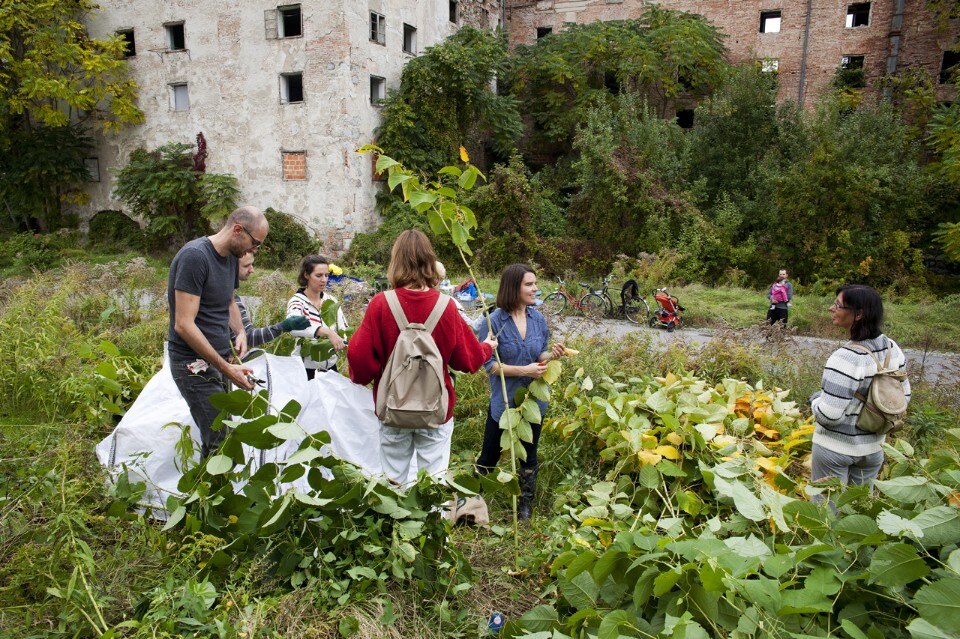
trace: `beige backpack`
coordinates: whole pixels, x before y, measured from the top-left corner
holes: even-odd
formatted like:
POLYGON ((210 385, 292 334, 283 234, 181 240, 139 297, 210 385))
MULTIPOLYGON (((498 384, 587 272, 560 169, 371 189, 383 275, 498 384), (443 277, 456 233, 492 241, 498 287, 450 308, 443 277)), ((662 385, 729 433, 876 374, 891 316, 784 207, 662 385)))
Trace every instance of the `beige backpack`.
POLYGON ((866 395, 858 392, 853 396, 864 404, 857 421, 857 428, 866 432, 877 434, 886 434, 902 426, 905 420, 908 401, 901 382, 907 378, 906 372, 889 368, 892 349, 889 345, 883 366, 871 350, 861 344, 849 343, 850 348, 867 353, 875 362, 877 369, 866 395))
POLYGON ((382 424, 399 428, 435 428, 446 421, 449 404, 448 392, 444 382, 444 363, 432 333, 451 300, 449 296, 441 294, 427 320, 422 324, 408 322, 395 291, 389 290, 383 293, 400 330, 400 335, 388 360, 378 386, 376 412, 382 424))

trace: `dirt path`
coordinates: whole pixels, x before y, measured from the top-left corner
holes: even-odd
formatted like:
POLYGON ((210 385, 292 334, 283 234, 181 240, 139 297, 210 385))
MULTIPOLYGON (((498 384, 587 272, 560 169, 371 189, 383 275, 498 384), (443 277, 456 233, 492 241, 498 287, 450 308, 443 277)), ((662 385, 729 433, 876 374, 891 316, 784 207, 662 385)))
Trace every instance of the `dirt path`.
MULTIPOLYGON (((662 329, 652 329, 646 326, 638 326, 622 320, 603 320, 596 322, 586 322, 582 318, 564 317, 559 320, 557 329, 560 334, 569 335, 572 331, 575 336, 596 337, 613 340, 621 338, 628 334, 640 332, 651 335, 654 343, 666 348, 675 343, 704 344, 712 340, 716 331, 709 329, 698 329, 686 328, 670 333, 662 329)), ((939 380, 954 381, 960 374, 960 354, 909 349, 905 348, 904 351, 911 369, 919 371, 919 375, 926 381, 935 383, 939 380)), ((846 341, 805 336, 790 336, 785 339, 792 340, 800 349, 826 355, 842 345, 846 341)), ((749 335, 750 329, 738 329, 732 333, 744 335, 745 341, 757 339, 755 335, 749 335)))

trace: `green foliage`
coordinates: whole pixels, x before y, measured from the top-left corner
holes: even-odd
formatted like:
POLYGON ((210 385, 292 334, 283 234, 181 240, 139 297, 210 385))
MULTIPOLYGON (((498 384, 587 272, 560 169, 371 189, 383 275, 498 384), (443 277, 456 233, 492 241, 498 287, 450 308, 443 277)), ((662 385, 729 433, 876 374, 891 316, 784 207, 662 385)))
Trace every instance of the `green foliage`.
POLYGON ((579 189, 570 202, 568 219, 578 235, 594 240, 611 252, 618 251, 635 254, 642 250, 653 252, 674 245, 684 225, 697 212, 682 190, 685 147, 686 142, 680 129, 676 124, 657 118, 639 98, 629 93, 616 98, 613 106, 602 104, 587 112, 585 124, 575 137, 574 148, 579 155, 572 167, 579 189))
POLYGON ((0 7, 0 84, 0 197, 3 202, 3 219, 15 228, 25 229, 35 218, 45 229, 56 229, 63 225, 61 203, 75 201, 77 188, 87 178, 83 160, 90 148, 89 125, 115 131, 124 124, 141 122, 144 116, 136 105, 136 85, 128 79, 121 38, 89 39, 84 24, 87 16, 96 6, 87 0, 44 0, 35 2, 4 2, 0 7))
POLYGON ((160 246, 206 234, 210 231, 210 225, 223 219, 235 207, 239 191, 238 181, 234 176, 226 174, 209 174, 197 171, 194 166, 193 144, 171 143, 150 151, 140 148, 132 151, 127 165, 117 171, 114 196, 130 206, 132 213, 146 221, 145 232, 153 243, 160 246))
POLYGON ((90 245, 101 249, 140 250, 144 249, 145 239, 144 234, 139 224, 121 211, 111 210, 100 210, 90 219, 88 237, 90 245))
POLYGON ((486 31, 466 26, 441 43, 431 47, 404 65, 400 88, 390 93, 384 102, 381 126, 376 131, 377 143, 385 152, 405 164, 430 173, 455 160, 460 145, 479 151, 488 141, 494 152, 505 158, 512 150, 521 132, 521 123, 517 102, 512 96, 496 94, 490 91, 491 83, 504 72, 506 63, 506 44, 503 38, 486 31))
POLYGON ((569 637, 593 634, 601 637, 750 636, 777 637, 821 635, 839 627, 852 637, 923 632, 925 636, 947 636, 959 630, 950 599, 960 588, 960 513, 954 500, 960 466, 960 432, 948 431, 948 446, 925 460, 915 456, 912 446, 902 441, 885 449, 893 464, 888 478, 877 482, 879 493, 873 498, 865 485, 840 491, 828 481, 806 487, 809 494, 831 494, 837 512, 802 499, 802 478, 784 472, 809 440, 810 425, 798 421, 795 407, 778 392, 769 393, 729 379, 712 387, 697 378, 670 375, 655 380, 607 379, 595 386, 585 375, 566 389, 578 406, 575 418, 564 423, 568 433, 584 432, 596 439, 607 472, 606 479, 579 493, 567 493, 568 502, 549 528, 566 535, 561 547, 549 547, 556 600, 534 608, 507 631, 510 636, 569 637))
POLYGON ((263 249, 257 252, 256 259, 256 266, 261 268, 290 269, 296 269, 303 257, 310 254, 317 253, 321 250, 322 244, 306 226, 289 214, 269 208, 264 213, 270 226, 267 244, 263 249))
POLYGON ((599 21, 583 25, 567 25, 563 31, 537 41, 535 45, 518 48, 511 75, 507 79, 513 91, 522 100, 522 111, 534 119, 534 134, 538 141, 566 148, 579 125, 585 122, 590 111, 604 104, 609 104, 616 93, 630 93, 644 99, 662 117, 674 110, 679 97, 687 93, 704 94, 717 84, 725 71, 724 49, 719 31, 702 16, 646 5, 640 19, 624 21, 599 21))

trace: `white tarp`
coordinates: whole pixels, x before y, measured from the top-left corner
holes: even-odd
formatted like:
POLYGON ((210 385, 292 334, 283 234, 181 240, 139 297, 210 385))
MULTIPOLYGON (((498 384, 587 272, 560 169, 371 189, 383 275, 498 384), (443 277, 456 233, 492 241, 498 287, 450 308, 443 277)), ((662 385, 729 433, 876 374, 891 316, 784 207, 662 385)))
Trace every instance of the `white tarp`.
MULTIPOLYGON (((293 398, 303 407, 296 421, 310 434, 326 430, 330 435, 332 452, 336 457, 353 462, 372 475, 380 475, 379 438, 380 424, 373 411, 374 403, 371 390, 357 385, 335 371, 318 373, 313 381, 308 381, 301 358, 262 354, 247 362, 257 378, 265 382, 272 408, 278 412, 293 398)), ((195 451, 200 451, 199 430, 193 421, 187 405, 175 385, 169 367, 165 364, 143 390, 112 433, 96 446, 96 455, 114 478, 126 467, 132 482, 145 482, 147 489, 143 504, 162 510, 168 496, 178 494, 177 485, 182 475, 175 446, 181 437, 181 423, 189 427, 195 451)), ((293 439, 286 442, 276 449, 262 451, 244 447, 254 458, 254 466, 284 460, 298 448, 302 440, 293 439)), ((409 478, 416 477, 416 463, 414 455, 409 478)), ((195 461, 199 461, 199 453, 195 453, 195 461)))

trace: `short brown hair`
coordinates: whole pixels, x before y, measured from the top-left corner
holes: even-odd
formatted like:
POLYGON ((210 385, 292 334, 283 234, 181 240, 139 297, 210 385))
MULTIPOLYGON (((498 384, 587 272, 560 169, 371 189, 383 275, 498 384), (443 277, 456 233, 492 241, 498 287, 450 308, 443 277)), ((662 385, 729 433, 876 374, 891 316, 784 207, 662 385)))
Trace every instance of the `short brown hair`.
POLYGON ((307 287, 308 279, 317 265, 330 265, 330 260, 326 256, 320 255, 308 255, 302 260, 297 280, 300 287, 307 287))
POLYGON ((527 273, 535 273, 529 265, 520 263, 516 263, 508 266, 502 271, 496 301, 497 306, 507 312, 512 312, 519 309, 522 305, 520 296, 521 286, 524 278, 527 273))
POLYGON ((393 288, 409 287, 428 288, 436 287, 440 280, 436 267, 437 259, 429 239, 423 232, 415 229, 409 229, 401 233, 397 238, 392 248, 390 261, 387 272, 388 279, 393 288))

